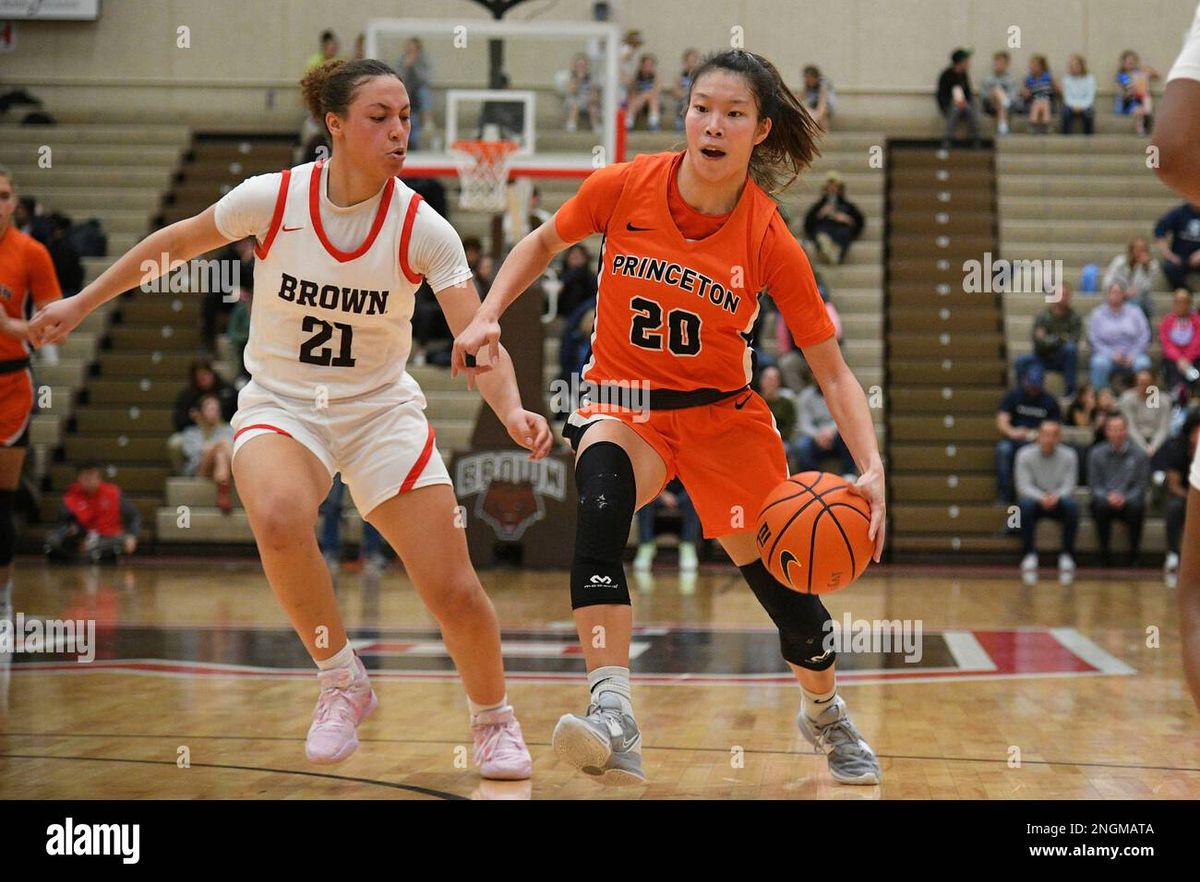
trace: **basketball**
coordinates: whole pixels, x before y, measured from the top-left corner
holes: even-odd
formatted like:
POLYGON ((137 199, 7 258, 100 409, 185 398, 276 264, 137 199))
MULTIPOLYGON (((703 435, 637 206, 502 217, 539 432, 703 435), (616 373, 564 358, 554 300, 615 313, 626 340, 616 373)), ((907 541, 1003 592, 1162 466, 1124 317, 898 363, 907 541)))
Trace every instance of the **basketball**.
POLYGON ((843 589, 855 581, 867 569, 875 545, 868 537, 870 506, 866 499, 850 491, 848 482, 837 475, 816 471, 808 471, 790 477, 768 495, 758 516, 756 533, 760 556, 771 574, 784 584, 802 593, 823 594, 843 589))

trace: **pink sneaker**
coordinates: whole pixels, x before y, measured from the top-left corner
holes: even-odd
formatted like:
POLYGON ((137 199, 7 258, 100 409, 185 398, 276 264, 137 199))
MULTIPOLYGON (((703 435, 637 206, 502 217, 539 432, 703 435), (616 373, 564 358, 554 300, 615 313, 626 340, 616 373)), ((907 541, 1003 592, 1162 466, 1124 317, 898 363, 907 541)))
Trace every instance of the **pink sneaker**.
POLYGON ((501 708, 476 715, 471 725, 474 738, 474 759, 483 778, 498 780, 523 780, 532 776, 532 760, 523 738, 521 728, 512 707, 507 705, 501 708))
POLYGON ((352 667, 344 667, 317 673, 321 689, 306 741, 306 756, 312 762, 322 764, 335 764, 345 759, 358 747, 357 726, 377 708, 378 701, 360 659, 355 655, 352 667))

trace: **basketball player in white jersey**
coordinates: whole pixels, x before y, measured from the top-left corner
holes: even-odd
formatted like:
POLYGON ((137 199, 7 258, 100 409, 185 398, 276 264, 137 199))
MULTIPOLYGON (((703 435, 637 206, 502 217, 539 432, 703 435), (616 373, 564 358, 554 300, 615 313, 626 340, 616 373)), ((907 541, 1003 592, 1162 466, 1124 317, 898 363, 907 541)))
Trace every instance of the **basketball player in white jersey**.
MULTIPOLYGON (((532 763, 506 692, 496 614, 470 563, 464 532, 456 523, 457 499, 424 413, 425 396, 406 370, 415 293, 423 277, 429 281, 455 334, 465 328, 480 304, 455 230, 395 176, 403 165, 410 126, 409 96, 395 71, 377 60, 331 61, 308 73, 301 84, 310 112, 327 126, 334 147, 330 159, 246 180, 201 214, 156 232, 128 252, 80 294, 40 311, 30 323, 28 337, 35 346, 59 341, 98 305, 144 282, 141 265, 185 260, 251 234, 257 238, 253 310, 244 361, 253 379, 240 391, 232 469, 256 539, 268 581, 318 668, 320 693, 305 749, 310 761, 330 764, 347 758, 358 745, 357 726, 378 705, 363 665, 350 647, 313 526, 334 474, 340 470, 357 507, 396 550, 423 601, 437 619, 468 696, 477 764, 486 778, 529 778, 532 763)), ((503 352, 497 369, 478 379, 479 390, 515 440, 539 460, 549 452, 552 438, 546 419, 522 408, 510 358, 503 352)))
MULTIPOLYGON (((1157 175, 1168 185, 1195 205, 1200 205, 1200 5, 1198 7, 1184 47, 1170 71, 1153 133, 1153 145, 1158 148, 1157 175)), ((1196 706, 1200 709, 1200 447, 1190 469, 1186 517, 1181 546, 1181 557, 1178 584, 1185 675, 1196 706)))

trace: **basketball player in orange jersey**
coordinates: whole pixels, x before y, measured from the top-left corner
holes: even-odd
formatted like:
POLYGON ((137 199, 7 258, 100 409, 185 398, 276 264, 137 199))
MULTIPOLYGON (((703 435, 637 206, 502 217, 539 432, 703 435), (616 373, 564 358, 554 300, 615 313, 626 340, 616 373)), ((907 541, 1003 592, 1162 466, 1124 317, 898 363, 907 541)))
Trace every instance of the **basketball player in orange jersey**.
MULTIPOLYGON (((457 499, 424 412, 425 398, 406 368, 415 295, 423 277, 429 281, 452 329, 464 329, 480 304, 455 230, 395 176, 403 166, 410 127, 410 102, 405 87, 390 66, 374 60, 331 61, 307 73, 301 85, 308 109, 327 126, 333 146, 331 159, 248 179, 200 214, 158 231, 136 246, 79 295, 42 310, 29 325, 30 340, 38 345, 60 339, 97 305, 145 282, 140 266, 186 260, 252 234, 257 239, 253 311, 245 362, 252 379, 239 394, 232 466, 270 585, 319 670, 320 693, 305 749, 310 761, 329 764, 347 758, 358 745, 357 726, 378 704, 366 673, 349 643, 314 529, 319 507, 339 470, 360 512, 394 546, 424 603, 437 619, 468 696, 477 762, 485 778, 529 778, 532 762, 506 694, 497 617, 469 561, 464 531, 456 525, 457 499)), ((515 441, 542 459, 553 439, 545 419, 522 408, 510 359, 502 352, 500 369, 479 382, 480 391, 515 441)))
POLYGON ((61 299, 61 292, 50 255, 44 245, 14 227, 12 219, 17 200, 13 177, 7 168, 0 166, 0 618, 11 606, 12 566, 16 541, 14 501, 29 441, 29 428, 34 398, 33 380, 27 343, 26 304, 31 295, 36 308, 61 299))
MULTIPOLYGON (((1200 205, 1200 6, 1198 6, 1187 40, 1168 76, 1153 135, 1153 144, 1160 150, 1156 170, 1160 179, 1195 205, 1200 205)), ((1200 448, 1190 469, 1186 519, 1182 541, 1178 587, 1185 675, 1196 706, 1200 709, 1200 448)))
POLYGON ((604 391, 649 381, 649 412, 631 398, 616 412, 605 394, 569 417, 566 434, 577 451, 578 525, 570 594, 588 671, 591 701, 585 716, 563 715, 554 732, 554 749, 570 764, 609 783, 642 783, 641 740, 631 706, 628 656, 633 614, 622 561, 633 511, 652 500, 676 473, 695 502, 706 537, 717 537, 779 629, 782 652, 804 691, 798 727, 810 742, 827 755, 832 777, 843 783, 876 784, 881 779, 877 758, 847 717, 844 701, 837 695, 833 652, 824 647, 830 616, 818 597, 793 591, 770 576, 756 548, 754 524, 761 502, 788 475, 784 447, 766 402, 748 388, 753 372, 748 337, 758 314, 758 292, 769 290, 808 361, 861 473, 856 490, 871 503, 870 535, 878 561, 884 539, 884 474, 865 394, 842 359, 807 258, 767 194, 785 175, 789 184, 813 159, 819 129, 767 59, 737 49, 709 57, 694 75, 685 121, 687 145, 683 152, 647 155, 594 172, 559 212, 513 248, 469 328, 455 340, 452 367, 485 376, 488 362, 468 369, 465 357, 489 348, 493 365, 499 353, 499 317, 559 251, 595 232, 604 233, 592 358, 582 377, 604 391))

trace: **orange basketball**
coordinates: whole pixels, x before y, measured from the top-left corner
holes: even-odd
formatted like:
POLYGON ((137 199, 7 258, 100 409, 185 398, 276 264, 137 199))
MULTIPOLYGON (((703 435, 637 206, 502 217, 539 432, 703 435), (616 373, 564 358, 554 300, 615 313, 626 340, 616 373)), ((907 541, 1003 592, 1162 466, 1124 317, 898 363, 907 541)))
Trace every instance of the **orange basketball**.
POLYGON ((850 491, 848 483, 840 476, 817 471, 809 471, 792 476, 775 488, 764 501, 757 523, 757 545, 764 564, 775 578, 799 592, 817 594, 830 593, 847 587, 865 571, 873 555, 874 544, 868 537, 870 506, 866 499, 850 491))

